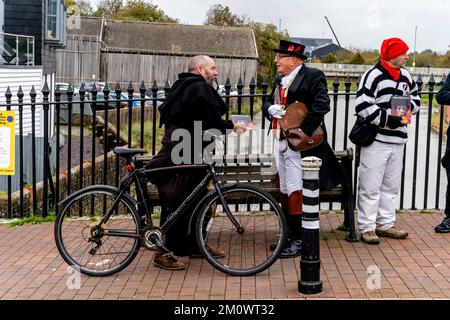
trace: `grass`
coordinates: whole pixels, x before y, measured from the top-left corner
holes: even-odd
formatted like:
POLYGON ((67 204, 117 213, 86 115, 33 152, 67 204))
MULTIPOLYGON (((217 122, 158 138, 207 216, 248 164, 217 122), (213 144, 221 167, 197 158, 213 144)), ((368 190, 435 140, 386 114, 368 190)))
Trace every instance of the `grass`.
MULTIPOLYGON (((329 93, 332 93, 334 89, 333 85, 334 79, 328 78, 327 81, 327 85, 329 93)), ((356 92, 358 88, 356 82, 354 81, 351 82, 350 92, 356 92)), ((339 84, 338 91, 340 92, 344 92, 345 90, 345 88, 344 81, 340 81, 340 86, 339 84)))
MULTIPOLYGON (((152 141, 153 133, 152 131, 153 121, 149 120, 144 123, 144 148, 150 153, 152 149, 152 141)), ((132 141, 140 145, 141 139, 141 129, 140 122, 136 122, 132 124, 132 130, 131 134, 132 138, 132 141)), ((156 131, 156 140, 155 138, 156 146, 156 150, 159 150, 161 146, 161 142, 164 132, 163 128, 158 128, 157 124, 156 131)), ((122 136, 128 137, 128 127, 121 126, 120 131, 122 136)))
MULTIPOLYGON (((253 106, 253 114, 255 115, 261 111, 262 109, 262 103, 260 99, 259 98, 255 98, 253 106)), ((250 103, 246 103, 241 106, 241 114, 244 115, 250 115, 250 103)), ((230 108, 230 115, 233 115, 238 114, 238 108, 234 106, 233 106, 231 107, 230 108)))
POLYGON ((36 216, 34 215, 24 218, 16 220, 8 224, 8 227, 13 228, 11 227, 21 226, 27 224, 41 224, 45 222, 55 222, 56 218, 56 214, 50 214, 44 218, 40 216, 36 216))

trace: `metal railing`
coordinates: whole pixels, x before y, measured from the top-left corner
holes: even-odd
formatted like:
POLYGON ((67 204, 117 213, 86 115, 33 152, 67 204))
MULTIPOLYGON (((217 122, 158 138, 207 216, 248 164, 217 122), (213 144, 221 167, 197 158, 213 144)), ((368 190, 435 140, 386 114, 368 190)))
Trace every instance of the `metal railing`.
POLYGON ((35 40, 34 36, 30 36, 20 35, 5 33, 0 32, 0 65, 14 65, 18 66, 21 65, 34 66, 35 62, 35 40))
MULTIPOLYGON (((55 101, 49 101, 50 91, 46 83, 42 89, 43 101, 36 101, 36 93, 33 88, 29 94, 31 99, 30 103, 23 103, 24 94, 20 88, 17 94, 18 100, 16 104, 11 103, 12 94, 8 88, 6 95, 6 104, 0 106, 0 110, 18 107, 16 114, 19 126, 16 132, 19 151, 18 167, 14 177, 0 177, 7 180, 6 191, 7 202, 2 202, 6 195, 0 193, 0 215, 8 218, 27 215, 32 213, 46 216, 52 206, 57 213, 57 203, 65 196, 85 186, 97 183, 118 185, 123 169, 119 158, 111 153, 113 146, 147 147, 151 154, 156 154, 163 129, 158 126, 157 107, 165 98, 160 95, 162 90, 166 93, 171 89, 168 83, 162 88, 158 88, 155 81, 149 89, 142 82, 136 95, 131 83, 124 91, 118 83, 112 90, 106 84, 100 92, 96 84, 87 89, 83 84, 76 92, 71 85, 64 92, 59 88, 55 89, 55 101), (31 111, 32 133, 32 150, 25 150, 23 142, 24 108, 31 111), (40 124, 44 133, 43 153, 36 154, 35 134, 36 130, 35 116, 37 109, 42 110, 42 120, 40 124), (51 166, 49 160, 42 163, 43 178, 39 185, 36 176, 36 157, 50 158, 50 154, 55 155, 55 163, 51 166), (55 150, 50 150, 50 120, 53 111, 55 118, 55 150), (24 161, 32 161, 32 173, 24 175, 24 161), (12 190, 11 178, 20 180, 19 190, 12 190), (14 207, 12 193, 19 193, 18 204, 14 207), (67 125, 60 121, 62 112, 67 112, 67 125), (24 195, 24 187, 31 186, 27 199, 24 195), (64 186, 60 183, 64 177, 64 186), (38 185, 41 191, 36 190, 38 185)), ((445 192, 442 188, 440 159, 442 155, 443 143, 443 106, 433 106, 436 86, 441 86, 445 79, 437 83, 431 76, 427 91, 422 90, 424 85, 420 77, 417 81, 422 100, 429 99, 416 118, 409 141, 405 146, 409 153, 405 153, 399 203, 399 208, 423 209, 432 208, 436 209, 444 207, 440 197, 445 192), (432 127, 433 110, 437 111, 438 123, 436 128, 432 127)), ((348 134, 354 120, 354 100, 356 93, 351 91, 352 82, 348 76, 342 84, 336 77, 329 93, 331 100, 331 111, 326 117, 329 142, 334 151, 354 147, 348 139, 348 134), (339 90, 343 83, 344 91, 339 90)), ((248 113, 253 118, 258 117, 258 126, 264 133, 262 139, 267 139, 268 122, 259 112, 268 95, 268 84, 263 82, 257 94, 256 84, 253 78, 246 89, 240 80, 236 86, 237 94, 230 94, 232 87, 227 80, 223 98, 228 105, 236 104, 230 111, 237 114, 248 113)), ((355 189, 357 182, 357 168, 355 167, 354 181, 355 189)))

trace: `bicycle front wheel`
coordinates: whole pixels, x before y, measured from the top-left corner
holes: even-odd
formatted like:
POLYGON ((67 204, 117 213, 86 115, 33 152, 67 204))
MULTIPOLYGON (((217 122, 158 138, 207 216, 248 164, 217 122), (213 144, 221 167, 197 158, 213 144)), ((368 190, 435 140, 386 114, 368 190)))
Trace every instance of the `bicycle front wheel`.
POLYGON ((55 221, 54 235, 57 247, 62 257, 71 267, 80 272, 92 276, 107 276, 120 271, 130 264, 137 254, 141 244, 141 240, 137 237, 140 227, 140 220, 132 201, 124 197, 116 200, 117 188, 97 185, 85 188, 73 194, 64 203, 55 221), (112 214, 106 223, 99 225, 101 218, 112 208, 114 201, 118 201, 112 214))
POLYGON ((285 219, 277 202, 270 194, 258 188, 248 185, 235 185, 227 188, 222 192, 225 202, 229 209, 229 213, 226 212, 225 207, 217 193, 208 201, 198 218, 196 227, 197 239, 200 249, 208 261, 215 267, 224 273, 236 276, 251 276, 268 268, 275 262, 283 247, 285 239, 286 225, 285 219), (219 249, 225 253, 225 257, 213 256, 208 248, 219 249), (275 251, 270 249, 271 243, 276 245, 275 251))

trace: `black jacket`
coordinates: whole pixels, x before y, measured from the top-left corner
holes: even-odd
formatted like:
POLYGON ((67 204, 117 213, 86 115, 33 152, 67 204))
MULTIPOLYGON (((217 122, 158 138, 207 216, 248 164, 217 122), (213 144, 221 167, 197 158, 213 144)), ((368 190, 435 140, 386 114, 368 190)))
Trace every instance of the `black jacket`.
MULTIPOLYGON (((309 113, 302 123, 301 128, 307 135, 311 135, 322 122, 326 113, 330 112, 330 100, 328 94, 326 79, 322 71, 314 68, 309 68, 303 65, 295 78, 289 88, 287 96, 287 105, 297 101, 304 103, 308 107, 309 113)), ((270 114, 268 113, 268 109, 274 102, 274 96, 275 90, 281 81, 281 76, 275 79, 272 91, 269 98, 266 101, 263 107, 263 114, 268 120, 272 120, 270 114)))
MULTIPOLYGON (((325 139, 322 144, 312 149, 301 152, 301 157, 316 156, 322 160, 322 165, 320 171, 320 188, 323 190, 331 189, 344 181, 344 173, 335 156, 333 151, 327 141, 327 133, 324 121, 325 114, 330 111, 330 99, 328 95, 327 83, 324 73, 320 70, 303 65, 288 89, 287 100, 287 105, 297 101, 304 103, 308 108, 309 112, 300 127, 307 135, 311 135, 319 125, 323 128, 325 135, 325 139)), ((274 94, 276 89, 281 81, 281 77, 278 77, 274 82, 272 91, 265 103, 263 107, 263 113, 266 118, 271 121, 272 119, 267 109, 274 103, 274 94)))
POLYGON ((436 97, 437 102, 440 104, 446 105, 450 105, 450 73, 449 73, 444 84, 438 93, 436 97))
POLYGON ((228 107, 213 87, 208 84, 202 76, 191 73, 180 73, 179 78, 174 84, 168 94, 166 101, 159 107, 160 117, 160 126, 165 125, 172 125, 189 130, 193 129, 193 125, 194 121, 202 121, 202 129, 205 130, 213 128, 218 129, 224 133, 226 129, 232 129, 234 124, 230 121, 222 120, 221 117, 228 112, 228 107))
MULTIPOLYGON (((197 150, 193 147, 196 143, 192 140, 198 136, 194 134, 194 121, 202 121, 202 131, 209 129, 218 129, 223 133, 228 129, 233 129, 232 121, 222 120, 221 116, 227 112, 228 108, 214 88, 207 84, 203 77, 192 73, 181 73, 169 92, 166 101, 159 107, 160 115, 160 124, 165 126, 161 149, 145 167, 149 169, 173 166, 172 155, 173 148, 180 142, 171 140, 173 130, 180 128, 185 129, 190 132, 191 139, 191 150, 190 155, 191 163, 197 163, 197 150)), ((206 174, 203 170, 181 170, 183 171, 156 173, 149 174, 149 180, 157 186, 161 202, 161 225, 167 218, 169 213, 173 212, 194 189, 206 174)), ((189 223, 191 215, 196 215, 192 208, 187 208, 185 214, 178 219, 166 234, 166 246, 172 250, 177 255, 183 256, 192 254, 197 248, 195 233, 189 233, 189 223)), ((206 187, 201 193, 206 195, 206 187)))

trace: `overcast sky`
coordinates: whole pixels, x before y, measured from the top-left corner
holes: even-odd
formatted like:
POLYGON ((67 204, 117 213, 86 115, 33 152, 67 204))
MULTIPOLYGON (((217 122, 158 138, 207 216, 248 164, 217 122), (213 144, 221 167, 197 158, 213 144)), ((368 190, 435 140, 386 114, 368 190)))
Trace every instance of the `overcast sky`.
MULTIPOLYGON (((390 37, 399 37, 406 41, 412 51, 414 47, 414 40, 415 26, 417 26, 416 49, 420 51, 427 49, 442 52, 450 49, 450 0, 444 0, 340 0, 245 0, 189 0, 185 1, 175 0, 153 0, 152 3, 156 5, 168 15, 186 24, 203 24, 208 9, 213 5, 219 3, 230 8, 234 14, 245 14, 255 21, 275 24, 278 28, 281 18, 281 29, 287 29, 291 37, 320 37, 331 38, 336 42, 324 16, 328 17, 339 41, 343 47, 354 47, 364 49, 379 49, 382 39, 390 37)), ((100 0, 90 0, 97 4, 100 0)))

